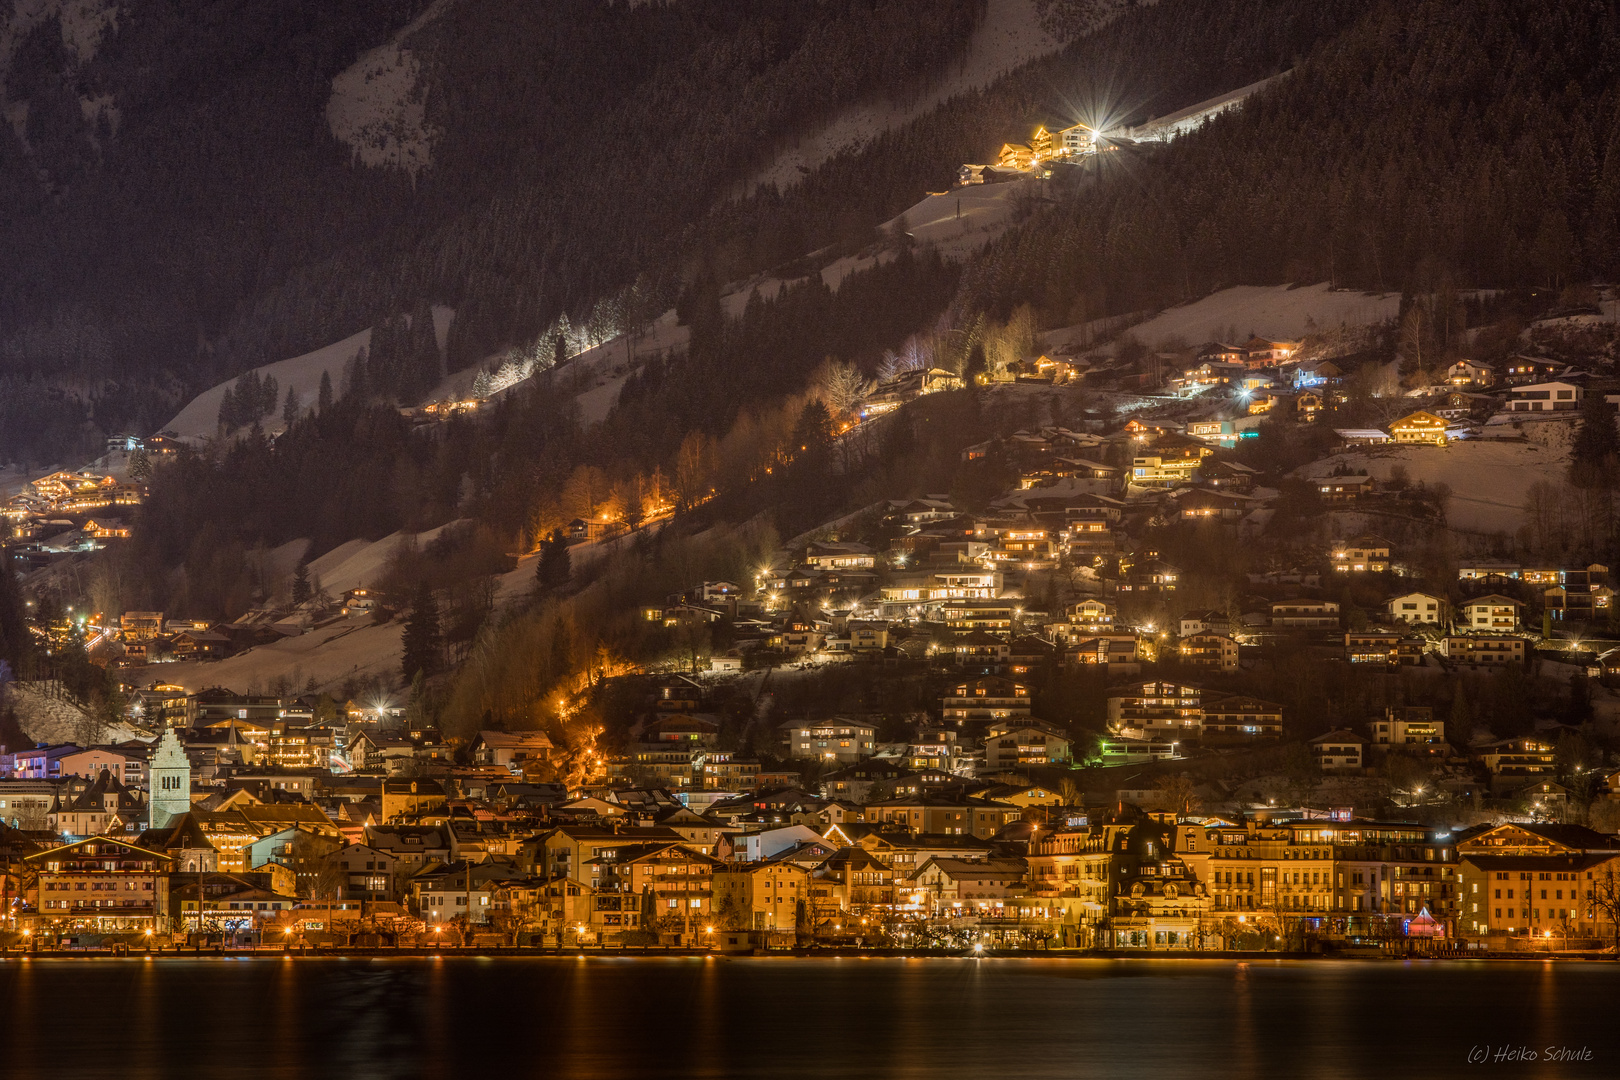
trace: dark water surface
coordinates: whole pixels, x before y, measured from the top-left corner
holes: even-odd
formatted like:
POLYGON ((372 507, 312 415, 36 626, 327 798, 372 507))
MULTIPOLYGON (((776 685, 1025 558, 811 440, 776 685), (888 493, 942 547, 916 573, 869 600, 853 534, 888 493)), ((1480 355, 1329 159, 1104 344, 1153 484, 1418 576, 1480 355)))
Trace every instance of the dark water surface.
POLYGON ((8 960, 0 963, 0 1077, 11 1080, 79 1078, 437 1078, 619 1077, 1216 1078, 1528 1076, 1620 1077, 1620 964, 952 959, 715 959, 546 958, 8 960), (1547 1049, 1588 1050, 1589 1061, 1547 1062, 1547 1049), (1523 1047, 1542 1056, 1539 1062, 1509 1061, 1499 1052, 1523 1047))

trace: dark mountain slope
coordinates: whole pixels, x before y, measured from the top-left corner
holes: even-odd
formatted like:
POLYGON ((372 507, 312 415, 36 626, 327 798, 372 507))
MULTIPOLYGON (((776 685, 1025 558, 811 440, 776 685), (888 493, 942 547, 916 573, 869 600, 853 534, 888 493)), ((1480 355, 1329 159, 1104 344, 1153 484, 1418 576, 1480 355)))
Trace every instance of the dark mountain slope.
MULTIPOLYGON (((68 49, 58 20, 48 19, 23 38, 6 78, 6 100, 28 109, 22 136, 0 127, 0 246, 11 256, 0 267, 0 374, 75 373, 92 385, 113 377, 124 387, 169 371, 194 386, 322 344, 429 299, 463 309, 450 348, 455 362, 474 360, 635 279, 649 247, 669 244, 766 156, 774 141, 866 94, 906 85, 948 62, 982 14, 982 0, 769 0, 743 5, 717 0, 634 6, 589 1, 454 3, 410 37, 430 123, 438 132, 432 166, 418 175, 359 166, 329 131, 325 111, 333 76, 423 11, 421 0, 369 0, 336 6, 296 0, 155 3, 130 6, 89 60, 68 49)), ((125 414, 106 421, 148 426, 162 417, 125 414)), ((17 451, 1 429, 0 458, 17 451)))
POLYGON ((1306 65, 1250 102, 1131 168, 1117 170, 986 252, 965 275, 962 302, 971 309, 1005 310, 1022 301, 1038 304, 1049 322, 1173 303, 1225 284, 1325 280, 1354 287, 1429 290, 1442 285, 1559 287, 1580 277, 1620 272, 1620 17, 1612 5, 1559 0, 1522 4, 1432 2, 1383 5, 1315 54, 1306 65))

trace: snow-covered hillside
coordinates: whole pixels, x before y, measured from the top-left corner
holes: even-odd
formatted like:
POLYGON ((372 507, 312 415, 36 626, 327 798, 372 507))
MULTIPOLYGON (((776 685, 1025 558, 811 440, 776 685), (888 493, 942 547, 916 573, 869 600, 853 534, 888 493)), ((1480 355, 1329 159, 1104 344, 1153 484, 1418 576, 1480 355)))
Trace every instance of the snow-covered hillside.
POLYGON ((25 734, 39 743, 57 744, 78 742, 83 745, 118 742, 136 737, 136 731, 125 723, 109 726, 97 724, 79 707, 64 699, 47 693, 41 685, 20 682, 12 684, 6 692, 11 706, 16 710, 19 726, 25 734))
MULTIPOLYGON (((1313 331, 1376 324, 1395 318, 1399 310, 1400 294, 1332 290, 1326 283, 1295 288, 1288 286, 1236 286, 1162 312, 1130 329, 1133 336, 1153 348, 1176 338, 1189 345, 1233 337, 1245 339, 1251 334, 1282 339, 1298 339, 1313 331)), ((1053 347, 1061 347, 1072 336, 1078 337, 1081 327, 1053 331, 1046 336, 1053 347)))
POLYGON ((370 167, 398 167, 414 177, 431 163, 433 147, 439 133, 426 120, 426 100, 429 90, 423 81, 420 63, 406 46, 412 35, 444 12, 451 0, 436 0, 424 12, 385 43, 364 53, 355 63, 335 77, 326 110, 327 121, 334 137, 352 148, 356 160, 370 167))
POLYGON ((1565 473, 1566 456, 1530 443, 1462 440, 1444 447, 1394 446, 1337 455, 1317 461, 1299 470, 1303 477, 1330 475, 1340 464, 1386 481, 1396 465, 1404 467, 1412 483, 1445 484, 1452 489, 1447 514, 1450 525, 1468 531, 1511 534, 1521 525, 1530 487, 1537 482, 1559 483, 1565 473))
MULTIPOLYGON (((340 386, 344 368, 362 348, 368 348, 371 332, 369 328, 340 341, 300 356, 256 368, 260 377, 272 375, 284 394, 287 388, 295 389, 305 403, 315 402, 323 372, 330 376, 334 390, 340 386)), ((219 410, 226 391, 237 380, 233 379, 201 392, 163 428, 182 438, 198 438, 214 434, 218 425, 219 410)), ((279 413, 266 418, 267 430, 280 425, 279 413)))
MULTIPOLYGON (((339 392, 345 367, 361 349, 369 347, 371 332, 369 328, 342 340, 300 356, 255 368, 258 377, 273 376, 283 396, 289 387, 296 391, 307 409, 317 400, 322 373, 329 375, 335 393, 339 392)), ((185 439, 197 439, 214 434, 217 430, 220 405, 226 391, 237 380, 233 378, 202 392, 183 408, 163 429, 185 439)), ((445 307, 433 307, 435 337, 442 353, 454 311, 445 307)), ((277 431, 282 425, 279 411, 263 420, 265 431, 277 431)))
MULTIPOLYGON (((10 100, 6 87, 13 59, 26 36, 54 19, 58 24, 62 45, 71 65, 81 67, 94 58, 108 34, 116 30, 119 4, 115 0, 13 0, 8 9, 0 6, 0 110, 22 143, 27 146, 28 102, 10 100)), ((80 106, 87 120, 105 117, 116 130, 118 113, 111 94, 80 98, 80 106)))

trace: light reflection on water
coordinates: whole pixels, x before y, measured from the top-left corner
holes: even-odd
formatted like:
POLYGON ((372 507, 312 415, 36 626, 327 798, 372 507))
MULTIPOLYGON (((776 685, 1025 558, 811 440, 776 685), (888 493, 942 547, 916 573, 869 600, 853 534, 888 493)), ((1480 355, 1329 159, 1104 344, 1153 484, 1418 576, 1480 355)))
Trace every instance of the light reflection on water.
POLYGON ((1589 1046, 1592 1063, 1516 1068, 1519 1076, 1620 1076, 1620 1041, 1610 1036, 1609 1005, 1620 988, 1620 965, 1249 961, 800 958, 445 958, 397 959, 8 960, 0 963, 1 1076, 8 1080, 72 1080, 76 1077, 387 1080, 447 1077, 957 1078, 1148 1077, 1439 1077, 1473 1074, 1467 1052, 1480 1045, 1589 1046))

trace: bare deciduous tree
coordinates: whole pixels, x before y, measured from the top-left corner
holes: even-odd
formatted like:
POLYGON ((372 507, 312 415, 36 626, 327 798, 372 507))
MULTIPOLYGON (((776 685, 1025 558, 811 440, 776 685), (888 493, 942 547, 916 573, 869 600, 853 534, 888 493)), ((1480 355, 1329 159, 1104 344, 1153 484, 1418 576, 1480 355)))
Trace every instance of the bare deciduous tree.
POLYGON ((819 369, 813 383, 813 394, 821 399, 835 419, 844 419, 849 415, 870 390, 871 384, 854 364, 829 358, 819 369))

